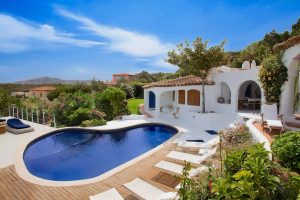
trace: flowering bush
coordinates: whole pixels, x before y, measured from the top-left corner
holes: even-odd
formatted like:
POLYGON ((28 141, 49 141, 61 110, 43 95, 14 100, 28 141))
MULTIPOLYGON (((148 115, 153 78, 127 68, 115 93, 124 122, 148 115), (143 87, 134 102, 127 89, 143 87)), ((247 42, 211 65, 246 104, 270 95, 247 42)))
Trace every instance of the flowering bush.
POLYGON ((287 73, 287 69, 282 63, 279 57, 275 55, 271 55, 270 57, 264 59, 262 63, 262 67, 260 68, 259 75, 259 80, 261 84, 264 91, 264 93, 267 102, 279 102, 279 100, 281 92, 281 88, 285 81, 287 81, 288 74, 287 73))
POLYGON ((242 124, 238 124, 235 128, 229 128, 221 131, 220 133, 220 137, 221 137, 223 141, 222 143, 224 148, 227 149, 233 149, 239 147, 251 145, 253 143, 251 134, 246 126, 242 124))

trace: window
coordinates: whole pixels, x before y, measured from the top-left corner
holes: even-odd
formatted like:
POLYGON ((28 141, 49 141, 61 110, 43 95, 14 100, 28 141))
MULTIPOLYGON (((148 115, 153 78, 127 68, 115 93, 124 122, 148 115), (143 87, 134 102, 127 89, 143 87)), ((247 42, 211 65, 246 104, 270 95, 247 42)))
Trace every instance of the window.
POLYGON ((181 104, 185 104, 185 90, 179 90, 178 93, 179 91, 178 103, 181 104))
POLYGON ((175 91, 173 91, 172 94, 172 100, 175 101, 175 91))
POLYGON ((187 104, 189 105, 200 106, 200 91, 196 90, 189 90, 188 93, 188 100, 187 104))

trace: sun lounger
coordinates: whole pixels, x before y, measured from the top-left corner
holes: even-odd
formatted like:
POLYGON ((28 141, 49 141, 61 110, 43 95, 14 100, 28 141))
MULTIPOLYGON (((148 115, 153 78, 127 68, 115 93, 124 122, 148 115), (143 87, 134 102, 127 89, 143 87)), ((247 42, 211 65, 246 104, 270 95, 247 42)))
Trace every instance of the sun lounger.
POLYGON ((172 151, 166 156, 169 158, 177 160, 191 162, 189 163, 197 165, 199 164, 205 160, 207 158, 206 155, 201 156, 187 153, 185 153, 178 151, 172 151))
MULTIPOLYGON (((207 149, 206 152, 203 153, 203 155, 196 155, 188 153, 186 153, 178 151, 172 151, 166 156, 169 158, 177 160, 190 162, 192 164, 198 165, 208 158, 215 154, 217 149, 218 148, 210 148, 212 149, 207 149)), ((201 148, 200 150, 202 150, 201 148)))
POLYGON ((14 118, 10 119, 8 119, 7 122, 7 128, 6 126, 7 131, 15 134, 20 134, 34 131, 34 128, 29 125, 23 123, 20 119, 14 118))
POLYGON ((194 148, 210 148, 214 146, 219 143, 220 138, 218 137, 220 136, 217 136, 212 139, 204 143, 202 142, 191 142, 187 141, 179 142, 178 145, 179 147, 194 148))
POLYGON ((266 104, 262 104, 261 108, 262 126, 265 124, 269 130, 271 134, 272 130, 279 130, 280 132, 280 133, 285 130, 284 129, 282 121, 282 115, 278 115, 277 112, 277 106, 275 103, 270 105, 266 104))
POLYGON ((137 178, 123 185, 137 196, 142 199, 147 200, 171 200, 176 199, 177 192, 165 192, 156 187, 149 183, 139 178, 137 178))
MULTIPOLYGON (((160 162, 154 165, 154 166, 162 171, 163 171, 169 174, 176 175, 182 175, 182 171, 184 166, 179 164, 174 163, 166 161, 160 161, 160 162)), ((190 172, 189 176, 192 177, 202 172, 207 170, 208 168, 205 166, 201 166, 197 168, 192 168, 190 172)))
POLYGON ((93 196, 90 196, 89 199, 92 200, 125 200, 122 197, 115 188, 113 188, 111 189, 106 191, 93 196))

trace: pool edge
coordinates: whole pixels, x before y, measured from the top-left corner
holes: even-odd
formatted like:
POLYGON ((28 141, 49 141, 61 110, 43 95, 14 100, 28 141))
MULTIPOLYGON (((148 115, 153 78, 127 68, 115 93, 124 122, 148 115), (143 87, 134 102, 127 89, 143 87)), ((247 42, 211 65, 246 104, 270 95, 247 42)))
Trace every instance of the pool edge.
MULTIPOLYGON (((15 159, 15 168, 18 175, 24 180, 34 184, 46 186, 73 186, 84 185, 94 183, 105 179, 115 174, 136 163, 142 160, 161 149, 168 143, 169 143, 176 139, 182 132, 181 128, 165 122, 155 122, 157 121, 146 121, 135 124, 127 125, 125 123, 123 127, 113 128, 109 129, 110 130, 116 130, 140 126, 142 125, 157 124, 169 126, 176 129, 178 132, 173 136, 163 143, 152 149, 124 163, 96 177, 82 180, 68 181, 56 181, 44 179, 39 177, 35 176, 28 171, 24 161, 23 156, 29 144, 42 137, 57 131, 45 133, 33 138, 29 141, 23 144, 18 148, 17 153, 15 159)), ((96 130, 94 129, 84 128, 82 129, 89 130, 96 130)), ((104 129, 103 131, 109 131, 108 129, 104 129)), ((101 131, 101 129, 97 129, 101 131)))

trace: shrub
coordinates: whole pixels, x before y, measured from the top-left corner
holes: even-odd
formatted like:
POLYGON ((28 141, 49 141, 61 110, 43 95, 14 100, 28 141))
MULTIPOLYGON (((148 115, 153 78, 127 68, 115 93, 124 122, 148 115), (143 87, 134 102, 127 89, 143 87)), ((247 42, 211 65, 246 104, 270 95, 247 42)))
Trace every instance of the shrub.
POLYGON ((241 170, 243 162, 245 161, 246 155, 244 151, 242 150, 238 150, 228 153, 224 160, 224 165, 226 169, 226 173, 228 173, 228 175, 232 175, 236 173, 241 170))
POLYGON ((20 107, 20 99, 16 97, 11 96, 9 92, 5 90, 1 90, 0 88, 0 116, 8 116, 9 112, 8 110, 9 106, 13 104, 17 106, 18 107, 20 107))
POLYGON ((105 114, 105 119, 107 120, 111 120, 118 116, 126 114, 130 113, 129 112, 127 107, 126 94, 125 92, 118 88, 112 87, 106 89, 101 93, 97 93, 95 99, 95 105, 97 109, 103 111, 105 114))
POLYGON ((279 100, 281 93, 281 88, 285 81, 287 81, 288 74, 287 73, 287 69, 283 64, 280 59, 279 56, 273 55, 269 57, 264 59, 262 63, 262 66, 259 71, 259 80, 261 84, 264 91, 264 93, 267 102, 279 102, 279 100))
POLYGON ((81 125, 83 121, 95 119, 102 119, 104 115, 100 112, 96 110, 95 109, 94 99, 90 94, 82 92, 83 91, 77 91, 79 92, 71 93, 67 94, 63 93, 56 99, 53 101, 52 110, 56 117, 56 119, 58 126, 62 125, 67 126, 76 126, 81 125))
POLYGON ((247 149, 235 151, 227 155, 224 162, 226 171, 226 177, 222 177, 218 178, 214 181, 212 191, 217 199, 272 199, 275 195, 278 188, 280 182, 279 178, 271 174, 271 162, 268 158, 268 152, 264 149, 263 144, 256 144, 251 147, 247 149), (234 169, 230 168, 234 166, 234 169))
POLYGON ((221 139, 222 137, 223 143, 223 148, 226 150, 230 150, 247 146, 251 146, 249 145, 253 144, 252 135, 249 131, 249 130, 246 126, 241 124, 242 125, 237 125, 237 127, 235 128, 229 128, 221 131, 220 134, 221 139))
POLYGON ((289 131, 275 138, 275 139, 271 145, 272 150, 275 155, 280 161, 282 165, 290 168, 300 170, 300 132, 294 131, 289 131))
POLYGON ((145 85, 144 83, 133 81, 135 82, 133 82, 129 84, 133 87, 134 95, 135 98, 143 98, 144 96, 144 91, 143 86, 145 85))
POLYGON ((126 93, 126 99, 134 98, 134 90, 133 86, 126 84, 121 84, 120 87, 120 89, 126 93))
POLYGON ((100 126, 107 124, 105 123, 107 122, 103 119, 95 119, 91 120, 86 120, 81 123, 81 126, 84 127, 100 126))
POLYGON ((184 165, 183 171, 182 172, 182 176, 179 177, 180 183, 180 187, 178 191, 178 195, 180 200, 205 200, 213 198, 210 190, 211 188, 212 176, 212 170, 209 166, 209 172, 204 172, 200 174, 195 178, 194 179, 190 178, 189 173, 191 169, 191 164, 187 162, 184 165))
POLYGON ((281 182, 279 189, 276 193, 276 197, 273 199, 297 199, 298 193, 299 191, 300 193, 300 177, 297 173, 293 172, 292 172, 288 169, 283 167, 277 163, 273 163, 272 167, 271 168, 271 173, 279 178, 281 182))

